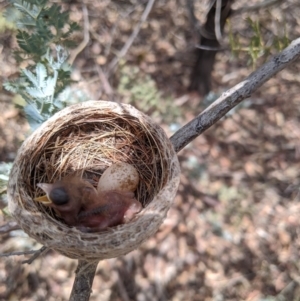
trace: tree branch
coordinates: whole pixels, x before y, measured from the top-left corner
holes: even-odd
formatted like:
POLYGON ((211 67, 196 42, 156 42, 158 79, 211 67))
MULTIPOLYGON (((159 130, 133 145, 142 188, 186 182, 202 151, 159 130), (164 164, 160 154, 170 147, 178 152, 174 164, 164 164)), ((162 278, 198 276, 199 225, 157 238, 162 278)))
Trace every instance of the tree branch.
POLYGON ((216 8, 214 22, 215 20, 215 36, 217 41, 221 44, 222 36, 221 20, 222 6, 222 0, 216 0, 216 8))
POLYGON ((108 68, 108 74, 112 73, 119 61, 127 52, 131 46, 138 34, 143 24, 146 20, 152 8, 155 1, 156 0, 149 0, 145 9, 142 15, 140 20, 134 29, 131 35, 124 45, 123 47, 118 54, 118 56, 116 57, 109 63, 108 68))
POLYGON ((50 249, 44 246, 37 250, 22 251, 18 252, 2 253, 0 253, 0 257, 4 257, 17 256, 33 254, 28 260, 22 261, 22 264, 26 263, 30 264, 39 256, 50 249))
POLYGON ((76 271, 76 275, 73 286, 71 294, 69 301, 88 301, 92 290, 92 286, 95 275, 96 269, 99 261, 95 261, 89 262, 83 260, 79 260, 78 265, 76 271))
POLYGON ((212 104, 199 115, 176 132, 170 139, 174 147, 176 152, 178 152, 194 139, 224 116, 230 110, 246 98, 250 97, 252 93, 256 91, 260 87, 268 80, 280 71, 287 67, 291 63, 300 57, 300 38, 295 40, 286 48, 280 53, 275 56, 256 71, 251 74, 242 82, 238 84, 224 93, 212 104))
POLYGON ((38 250, 36 250, 33 254, 28 260, 22 261, 22 264, 26 264, 24 263, 30 264, 42 254, 48 251, 49 249, 48 247, 44 246, 42 247, 38 250))
POLYGON ((5 257, 16 256, 29 255, 34 254, 38 251, 40 250, 30 250, 28 251, 20 251, 5 253, 0 253, 0 257, 5 257))
POLYGON ((70 56, 69 60, 68 60, 70 65, 74 65, 73 64, 76 58, 84 49, 88 44, 90 40, 89 29, 89 17, 87 8, 85 4, 83 4, 82 11, 83 11, 84 27, 84 38, 83 40, 76 49, 75 48, 70 56))
POLYGON ((194 0, 187 0, 187 2, 186 3, 189 16, 190 24, 191 22, 191 27, 197 32, 199 31, 201 26, 200 23, 196 17, 194 12, 195 10, 194 4, 194 0))
POLYGON ((190 77, 190 82, 189 91, 197 91, 201 95, 205 95, 211 90, 211 75, 215 62, 217 51, 221 50, 220 44, 222 44, 221 37, 227 20, 230 16, 231 12, 231 8, 233 0, 211 0, 209 9, 206 15, 206 19, 205 24, 199 28, 198 35, 199 33, 199 43, 196 47, 195 52, 195 58, 196 58, 190 77))

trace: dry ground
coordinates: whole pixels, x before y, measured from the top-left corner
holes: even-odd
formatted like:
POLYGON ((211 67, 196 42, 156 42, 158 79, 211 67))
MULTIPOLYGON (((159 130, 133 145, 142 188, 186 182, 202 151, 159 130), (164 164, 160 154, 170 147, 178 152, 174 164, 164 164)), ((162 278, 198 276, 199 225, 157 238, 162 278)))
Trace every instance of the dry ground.
MULTIPOLYGON (((94 282, 91 300, 112 301, 147 300, 241 301, 285 300, 292 301, 300 300, 300 83, 298 62, 268 82, 251 98, 179 153, 182 171, 182 179, 177 196, 165 222, 156 235, 137 250, 121 258, 100 262, 94 282)), ((174 129, 190 120, 205 107, 205 101, 196 95, 187 94, 188 77, 193 61, 192 51, 197 39, 190 29, 184 0, 158 0, 132 46, 117 69, 111 77, 103 77, 101 70, 105 73, 116 52, 124 45, 139 19, 147 1, 107 1, 85 1, 88 9, 90 34, 88 44, 75 59, 74 78, 79 81, 75 88, 95 99, 116 99, 132 103, 155 118, 170 135, 174 129), (141 95, 146 97, 151 94, 150 100, 141 100, 141 95), (135 86, 142 87, 137 94, 135 86)), ((68 300, 74 277, 76 262, 51 251, 29 265, 22 265, 23 256, 2 258, 0 262, 0 300, 50 300, 68 300)), ((12 97, 2 89, 0 93, 0 161, 12 161, 20 144, 29 133, 29 129, 21 112, 11 104, 12 97)), ((261 11, 249 16, 262 19, 267 41, 271 39, 271 33, 280 31, 278 25, 282 23, 291 40, 300 35, 300 8, 296 0, 284 1, 281 7, 261 11)), ((251 72, 246 55, 234 59, 228 49, 218 55, 214 71, 214 92, 218 94, 237 83, 251 72)), ((11 48, 15 46, 11 31, 0 32, 0 49, 1 81, 14 77, 18 69, 11 55, 11 48)), ((20 230, 1 236, 0 253, 40 248, 20 230)), ((248 14, 235 16, 231 21, 235 34, 239 34, 247 41, 251 33, 245 20, 248 14)), ((72 19, 83 24, 82 3, 72 2, 70 8, 72 19)), ((0 218, 2 225, 10 219, 3 210, 0 218)), ((258 1, 239 1, 238 5, 252 4, 258 1)), ((197 16, 203 17, 199 2, 197 16)), ((79 43, 83 38, 81 33, 76 36, 79 43)), ((1 8, 6 5, 0 0, 1 8)))

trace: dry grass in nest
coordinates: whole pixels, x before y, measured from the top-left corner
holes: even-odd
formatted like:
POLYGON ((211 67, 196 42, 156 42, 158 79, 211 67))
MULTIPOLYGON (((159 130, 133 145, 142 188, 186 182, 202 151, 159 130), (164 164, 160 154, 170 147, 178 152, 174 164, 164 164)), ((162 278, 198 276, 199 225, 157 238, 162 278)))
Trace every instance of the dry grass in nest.
MULTIPOLYGON (((87 113, 86 118, 81 118, 77 120, 72 119, 69 125, 53 129, 40 145, 38 145, 34 153, 28 157, 28 164, 22 172, 25 175, 29 175, 27 184, 30 188, 29 193, 33 198, 43 194, 41 190, 36 188, 36 184, 41 182, 52 183, 61 178, 69 174, 80 172, 84 178, 89 179, 96 187, 99 180, 105 169, 113 163, 122 161, 134 165, 138 172, 140 177, 140 182, 136 194, 137 199, 145 206, 149 203, 154 196, 166 183, 168 171, 168 162, 161 157, 161 153, 162 145, 153 129, 146 123, 140 123, 139 119, 130 115, 119 115, 107 109, 90 115, 87 113)), ((41 204, 40 207, 45 208, 41 204)))

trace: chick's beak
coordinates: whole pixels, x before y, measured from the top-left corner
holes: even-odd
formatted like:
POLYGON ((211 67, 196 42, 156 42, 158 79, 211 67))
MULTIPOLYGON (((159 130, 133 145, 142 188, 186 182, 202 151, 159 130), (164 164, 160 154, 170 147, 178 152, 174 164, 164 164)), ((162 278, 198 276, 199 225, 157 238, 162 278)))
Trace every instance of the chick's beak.
POLYGON ((52 184, 42 183, 38 183, 37 186, 41 188, 46 194, 47 195, 42 195, 44 196, 34 198, 34 201, 36 201, 40 202, 45 205, 49 205, 53 203, 52 202, 48 196, 51 190, 53 185, 52 184))

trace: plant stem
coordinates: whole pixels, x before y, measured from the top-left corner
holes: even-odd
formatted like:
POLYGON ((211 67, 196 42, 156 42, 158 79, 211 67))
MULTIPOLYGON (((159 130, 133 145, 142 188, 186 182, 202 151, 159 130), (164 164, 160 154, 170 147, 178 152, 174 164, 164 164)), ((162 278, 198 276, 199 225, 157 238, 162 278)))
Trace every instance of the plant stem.
POLYGON ((83 260, 78 260, 78 265, 76 270, 76 274, 72 290, 69 301, 88 301, 90 297, 90 295, 92 291, 92 286, 95 275, 96 270, 98 263, 98 261, 93 261, 91 262, 83 260))

